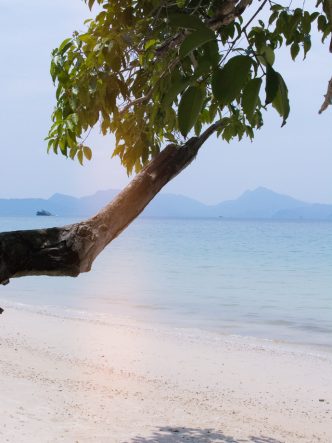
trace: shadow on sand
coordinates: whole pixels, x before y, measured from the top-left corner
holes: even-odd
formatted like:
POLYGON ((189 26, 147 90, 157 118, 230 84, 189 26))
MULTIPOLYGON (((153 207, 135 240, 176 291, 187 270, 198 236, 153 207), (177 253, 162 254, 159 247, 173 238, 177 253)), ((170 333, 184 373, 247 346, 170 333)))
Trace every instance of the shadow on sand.
POLYGON ((270 437, 262 436, 257 437, 255 436, 250 436, 244 439, 236 439, 219 431, 211 429, 202 429, 179 427, 180 428, 163 427, 148 437, 136 437, 127 443, 182 443, 186 442, 193 443, 286 443, 270 437))

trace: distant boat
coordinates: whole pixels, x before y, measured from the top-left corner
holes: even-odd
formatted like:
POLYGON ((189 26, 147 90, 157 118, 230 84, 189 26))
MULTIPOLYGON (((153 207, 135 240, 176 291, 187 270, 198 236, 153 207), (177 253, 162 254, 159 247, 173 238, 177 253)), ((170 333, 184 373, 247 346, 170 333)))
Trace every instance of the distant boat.
POLYGON ((39 210, 41 211, 37 211, 36 214, 38 216, 52 216, 53 214, 45 210, 39 210))

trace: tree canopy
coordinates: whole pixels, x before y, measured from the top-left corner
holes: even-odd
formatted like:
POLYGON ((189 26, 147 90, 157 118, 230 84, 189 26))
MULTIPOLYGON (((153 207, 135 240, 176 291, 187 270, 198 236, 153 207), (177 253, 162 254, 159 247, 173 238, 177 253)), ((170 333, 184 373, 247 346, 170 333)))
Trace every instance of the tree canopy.
POLYGON ((284 46, 289 48, 291 58, 305 57, 310 50, 313 26, 317 28, 323 41, 332 33, 332 0, 318 0, 315 9, 305 10, 305 1, 300 7, 292 8, 292 1, 279 3, 267 0, 86 0, 90 9, 97 5, 98 11, 95 19, 86 20, 84 32, 75 32, 52 52, 51 74, 56 86, 56 106, 52 117, 53 123, 48 136, 48 149, 83 162, 84 158, 91 159, 92 152, 87 139, 90 129, 99 124, 103 134, 114 133, 116 141, 112 156, 119 156, 128 173, 137 172, 169 142, 180 144, 193 131, 198 137, 206 126, 218 121, 217 135, 228 142, 236 136, 240 141, 243 136, 254 137, 255 130, 262 126, 264 113, 271 106, 281 115, 282 126, 286 123, 290 110, 287 87, 281 73, 275 70, 274 63, 278 50, 284 46))

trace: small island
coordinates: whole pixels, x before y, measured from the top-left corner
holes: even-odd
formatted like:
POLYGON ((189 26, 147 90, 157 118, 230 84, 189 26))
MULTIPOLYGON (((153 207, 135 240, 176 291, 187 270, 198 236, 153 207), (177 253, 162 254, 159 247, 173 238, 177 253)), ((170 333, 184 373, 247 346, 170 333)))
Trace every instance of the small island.
POLYGON ((36 216, 52 216, 53 214, 48 211, 44 210, 41 210, 36 212, 36 216))

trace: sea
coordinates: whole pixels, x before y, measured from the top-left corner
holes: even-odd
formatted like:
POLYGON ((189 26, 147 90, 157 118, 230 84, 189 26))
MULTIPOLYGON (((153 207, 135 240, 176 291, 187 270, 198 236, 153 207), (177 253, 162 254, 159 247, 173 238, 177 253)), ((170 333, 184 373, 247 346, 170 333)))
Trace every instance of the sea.
MULTIPOLYGON (((29 277, 13 279, 7 287, 0 286, 0 306, 24 309, 37 309, 76 318, 120 318, 167 327, 199 329, 216 333, 332 349, 332 222, 286 221, 206 219, 157 219, 139 218, 105 249, 96 260, 91 271, 76 278, 64 277, 29 277)), ((0 231, 67 225, 79 220, 56 217, 0 218, 0 231)))

